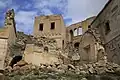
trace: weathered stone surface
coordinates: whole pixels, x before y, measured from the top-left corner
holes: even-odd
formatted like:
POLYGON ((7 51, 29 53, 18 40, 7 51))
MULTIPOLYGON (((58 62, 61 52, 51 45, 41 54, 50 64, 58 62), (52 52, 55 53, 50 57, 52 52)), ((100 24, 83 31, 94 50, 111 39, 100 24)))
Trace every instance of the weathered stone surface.
POLYGON ((81 80, 88 80, 86 78, 82 78, 81 80))
POLYGON ((75 71, 75 67, 71 64, 68 64, 68 69, 71 68, 69 69, 74 69, 75 71))
POLYGON ((90 66, 89 71, 92 75, 94 73, 94 69, 95 68, 91 67, 90 66))
MULTIPOLYGON (((15 44, 10 47, 10 50, 12 54, 9 55, 12 56, 12 57, 18 55, 24 55, 23 59, 27 62, 21 61, 14 64, 13 69, 9 68, 11 67, 5 68, 8 69, 8 73, 12 72, 13 70, 13 73, 18 73, 21 75, 28 71, 28 72, 31 71, 30 76, 34 75, 39 75, 40 71, 43 71, 51 74, 48 75, 55 75, 50 72, 64 73, 73 74, 81 74, 85 75, 87 74, 92 75, 96 74, 94 77, 94 79, 99 79, 97 80, 104 79, 117 79, 115 78, 110 76, 106 78, 106 76, 96 76, 96 75, 109 74, 114 74, 119 75, 120 70, 120 66, 116 64, 107 62, 107 56, 102 42, 101 37, 99 33, 98 28, 89 28, 84 34, 84 35, 77 36, 73 36, 73 32, 71 32, 69 32, 73 30, 69 28, 67 28, 68 33, 69 33, 65 41, 65 38, 66 30, 63 30, 64 33, 58 33, 50 34, 44 33, 39 35, 43 36, 45 37, 39 37, 35 31, 34 37, 31 35, 25 35, 24 33, 18 32, 17 35, 18 36, 16 40, 15 44), (52 36, 52 38, 58 36, 56 37, 60 39, 54 39, 48 38, 52 36), (86 64, 83 64, 81 65, 82 62, 86 62, 86 64), (68 38, 68 43, 66 46, 67 40, 68 38), (76 47, 76 43, 77 41, 78 45, 76 47), (45 35, 49 35, 49 37, 47 36, 45 35), (28 64, 33 63, 30 65, 28 64), (63 47, 63 50, 60 50, 62 49, 63 47), (63 34, 65 35, 60 35, 63 34), (61 49, 60 48, 58 47, 61 47, 61 49), (59 46, 58 44, 59 42, 59 46)), ((11 10, 6 14, 6 18, 5 25, 12 25, 11 22, 11 18, 14 22, 14 12, 15 11, 11 10)), ((0 55, 0 68, 3 69, 4 65, 4 61, 6 61, 8 60, 5 60, 6 54, 3 54, 4 51, 2 49, 0 55)), ((119 60, 117 60, 116 56, 119 51, 119 50, 115 52, 115 53, 113 60, 116 60, 112 62, 114 62, 118 63, 119 60)), ((118 49, 119 46, 117 40, 116 40, 109 44, 113 44, 116 41, 115 46, 116 44, 118 49)), ((5 44, 5 46, 2 45, 0 47, 7 49, 6 46, 9 44, 5 44)), ((48 78, 47 74, 42 77, 48 78)), ((46 16, 46 20, 47 19, 52 16, 46 16)), ((81 26, 77 24, 74 25, 77 25, 77 28, 81 26)), ((83 80, 86 78, 81 78, 79 79, 83 80)), ((0 40, 0 44, 2 44, 2 40, 1 42, 0 40)), ((74 28, 75 31, 75 28, 73 27, 71 28, 74 28)), ((88 27, 88 26, 89 25, 85 26, 88 27)), ((110 36, 107 37, 110 38, 110 36)), ((114 46, 114 45, 112 46, 113 48, 114 46)), ((110 49, 113 50, 115 49, 110 49)))
POLYGON ((19 66, 23 66, 28 65, 26 64, 28 63, 23 60, 20 61, 16 63, 18 64, 15 65, 19 66))
POLYGON ((17 66, 17 65, 13 67, 14 72, 15 71, 20 70, 20 66, 17 66))
POLYGON ((5 69, 5 71, 10 72, 12 71, 12 67, 11 66, 7 66, 5 69))
MULTIPOLYGON (((89 80, 89 79, 92 80, 102 80, 103 78, 108 79, 108 78, 113 79, 113 80, 118 78, 118 76, 115 76, 113 75, 113 77, 102 76, 105 74, 107 75, 108 74, 112 75, 113 74, 118 75, 120 75, 119 72, 120 72, 119 65, 118 67, 114 67, 113 64, 114 63, 110 63, 108 62, 107 61, 106 66, 101 66, 101 67, 97 64, 99 64, 98 61, 95 65, 95 63, 85 64, 84 64, 77 66, 73 66, 71 63, 70 65, 69 63, 69 67, 68 66, 68 65, 61 64, 59 64, 59 66, 52 65, 46 64, 41 64, 41 66, 30 65, 29 63, 29 65, 27 64, 23 66, 19 67, 18 66, 14 66, 12 73, 14 73, 15 71, 16 74, 19 73, 23 75, 25 75, 27 72, 27 74, 31 72, 32 72, 31 75, 35 74, 36 75, 40 74, 40 72, 46 72, 51 74, 54 75, 57 73, 58 74, 62 74, 64 73, 68 75, 68 74, 73 75, 73 74, 76 75, 82 75, 83 77, 79 79, 85 78, 86 75, 86 79, 89 80), (94 76, 87 76, 89 75, 93 75, 94 76), (110 66, 111 65, 110 69, 108 66, 110 66), (94 73, 95 74, 97 75, 95 77, 94 73), (83 67, 86 66, 86 68, 83 67), (70 69, 68 69, 68 68, 70 67, 70 69), (82 67, 81 69, 79 68, 82 67), (110 71, 113 70, 112 72, 110 71), (94 68, 93 65, 94 64, 94 68)), ((6 72, 10 74, 12 72, 6 72)), ((114 65, 116 65, 115 63, 114 65)))
POLYGON ((4 74, 0 73, 0 80, 4 80, 5 78, 4 74))
POLYGON ((63 64, 61 66, 60 64, 57 68, 57 69, 68 70, 68 66, 63 64))

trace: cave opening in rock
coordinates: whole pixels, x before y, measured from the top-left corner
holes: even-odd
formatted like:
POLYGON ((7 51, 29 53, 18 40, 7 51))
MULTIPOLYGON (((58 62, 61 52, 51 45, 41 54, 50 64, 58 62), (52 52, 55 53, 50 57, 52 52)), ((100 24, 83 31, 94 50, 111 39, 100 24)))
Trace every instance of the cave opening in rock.
POLYGON ((22 56, 17 56, 13 57, 13 58, 10 63, 9 66, 11 66, 13 69, 14 64, 15 64, 21 60, 22 60, 22 56))

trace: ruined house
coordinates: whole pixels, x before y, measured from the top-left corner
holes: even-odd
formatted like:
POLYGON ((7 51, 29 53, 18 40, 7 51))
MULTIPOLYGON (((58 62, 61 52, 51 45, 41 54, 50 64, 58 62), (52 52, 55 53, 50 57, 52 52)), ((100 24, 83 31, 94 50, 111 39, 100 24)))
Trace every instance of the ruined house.
POLYGON ((50 64, 59 63, 59 49, 55 46, 58 46, 55 44, 57 44, 55 40, 48 38, 42 37, 38 37, 40 38, 34 38, 35 40, 33 41, 38 41, 36 43, 32 42, 34 43, 26 44, 26 47, 24 53, 23 58, 26 62, 30 64, 31 63, 35 65, 40 66, 40 64, 50 64))
POLYGON ((81 46, 79 48, 80 58, 81 56, 80 60, 81 62, 86 63, 86 62, 88 63, 91 62, 89 63, 93 62, 104 61, 106 60, 106 53, 104 48, 102 44, 101 45, 101 41, 99 37, 100 37, 100 36, 97 29, 88 29, 82 36, 80 40, 80 42, 79 46, 81 46))
POLYGON ((0 71, 4 70, 5 64, 5 60, 6 58, 9 54, 9 49, 12 45, 13 44, 15 43, 16 35, 15 21, 14 18, 15 14, 14 16, 14 10, 12 9, 13 10, 8 10, 6 13, 5 19, 5 23, 4 27, 0 28, 0 71))
POLYGON ((95 16, 93 17, 87 18, 87 19, 77 23, 71 25, 66 28, 66 37, 68 42, 75 42, 73 43, 78 42, 76 40, 78 36, 80 36, 87 31, 90 26, 89 26, 91 23, 95 18, 95 16))
POLYGON ((34 26, 33 36, 35 41, 32 41, 34 42, 30 44, 26 44, 26 47, 24 53, 24 59, 26 62, 34 64, 39 66, 41 64, 54 64, 56 62, 60 63, 59 62, 59 57, 60 49, 63 49, 65 45, 66 37, 66 30, 63 19, 61 15, 50 15, 48 16, 41 16, 35 17, 34 26), (33 43, 36 41, 37 41, 37 43, 33 43))
MULTIPOLYGON (((26 62, 30 64, 31 63, 35 65, 45 64, 64 63, 67 61, 70 62, 72 62, 68 60, 78 61, 81 62, 85 62, 89 63, 90 62, 94 62, 98 60, 98 51, 99 51, 97 46, 99 45, 97 37, 95 31, 97 30, 91 30, 90 27, 91 22, 93 21, 95 17, 91 17, 85 20, 75 24, 70 25, 69 27, 65 27, 63 19, 61 15, 55 15, 43 16, 35 17, 34 25, 34 29, 33 36, 26 36, 29 38, 25 39, 23 37, 16 39, 16 31, 15 27, 14 14, 11 9, 11 11, 13 13, 7 12, 6 15, 7 16, 5 19, 5 28, 9 28, 9 30, 7 29, 5 29, 8 39, 7 45, 6 52, 7 53, 7 49, 10 54, 10 51, 9 46, 11 49, 12 44, 16 43, 14 44, 20 45, 18 49, 13 48, 13 52, 12 53, 16 50, 18 55, 19 53, 22 54, 23 58, 26 62), (13 17, 9 19, 9 15, 13 17), (18 52, 21 51, 23 52, 18 52), (61 57, 62 55, 62 59, 61 57)), ((13 54, 13 57, 12 55, 13 59, 11 62, 12 64, 14 60, 14 56, 17 54, 13 54)), ((5 54, 7 56, 9 55, 5 54)), ((2 34, 1 37, 3 36, 2 34)), ((14 47, 16 47, 15 45, 14 47)), ((104 53, 104 50, 103 51, 104 53)))
POLYGON ((60 15, 50 15, 48 16, 41 16, 35 17, 34 26, 34 30, 33 35, 36 37, 46 37, 51 38, 56 40, 57 44, 57 45, 59 48, 63 48, 65 46, 66 36, 66 30, 65 25, 63 19, 64 18, 60 15))
MULTIPOLYGON (((65 26, 63 18, 61 15, 55 15, 41 16, 35 17, 34 26, 33 36, 31 35, 27 36, 29 40, 27 43, 27 39, 22 39, 23 37, 19 40, 18 41, 22 46, 23 47, 22 51, 23 55, 22 54, 23 58, 22 59, 29 64, 31 64, 39 66, 42 64, 52 64, 54 65, 55 63, 62 64, 69 63, 74 65, 75 64, 79 65, 79 63, 92 63, 100 61, 105 61, 107 60, 115 63, 120 64, 119 54, 120 48, 120 44, 119 35, 120 37, 119 31, 120 31, 119 27, 120 23, 119 24, 120 18, 120 1, 118 0, 109 0, 108 2, 100 13, 96 16, 88 18, 85 20, 71 25, 67 27, 65 26)), ((14 16, 15 16, 13 8, 12 10, 8 10, 5 17, 5 23, 4 27, 0 29, 0 73, 3 73, 5 64, 7 59, 11 52, 10 49, 15 42, 16 42, 17 38, 15 24, 14 16)))
POLYGON ((90 57, 91 56, 87 54, 92 54, 90 55, 94 54, 94 51, 88 51, 88 53, 84 51, 86 50, 84 49, 85 47, 90 45, 92 41, 89 41, 93 39, 92 38, 91 36, 87 36, 86 38, 83 37, 87 35, 85 34, 86 32, 90 27, 91 22, 93 21, 95 17, 91 17, 83 21, 79 22, 75 24, 73 24, 67 27, 66 30, 66 38, 68 45, 65 47, 67 47, 69 51, 68 50, 69 54, 68 56, 70 57, 73 56, 75 60, 76 59, 77 59, 77 56, 80 56, 78 59, 80 59, 80 62, 84 61, 88 62, 87 60, 85 60, 88 59, 87 55, 88 56, 90 57), (87 45, 86 46, 84 45, 86 42, 87 45), (82 59, 83 58, 87 58, 85 59, 82 59), (74 57, 75 55, 76 57, 74 57), (90 44, 87 44, 88 43, 90 44))
MULTIPOLYGON (((65 54, 64 56, 64 58, 66 54, 68 58, 80 59, 80 57, 83 57, 83 58, 86 57, 85 53, 84 54, 81 50, 87 46, 89 46, 91 44, 92 40, 92 36, 88 37, 91 41, 84 39, 86 40, 81 40, 83 39, 83 35, 90 27, 91 22, 93 21, 95 17, 91 17, 81 22, 74 24, 70 25, 69 27, 65 27, 63 19, 61 15, 50 15, 48 16, 43 16, 35 17, 34 25, 34 29, 33 36, 37 39, 35 40, 41 43, 40 46, 36 45, 32 43, 33 44, 27 44, 24 53, 24 58, 26 62, 35 64, 39 65, 41 63, 50 63, 59 62, 58 60, 58 56, 62 54, 62 55, 65 54), (89 44, 83 47, 84 44, 82 43, 80 43, 84 41, 87 41, 84 43, 87 43, 88 41, 89 44), (51 59, 47 60, 46 57, 50 58, 51 56, 51 59), (53 43, 51 43, 51 40, 53 40, 53 43), (57 58, 56 56, 57 54, 57 58), (54 46, 56 47, 53 47, 54 46)), ((95 50, 93 51, 88 51, 88 53, 86 52, 88 54, 92 54, 87 56, 91 57, 94 54, 96 49, 95 48, 93 43, 92 47, 93 49, 91 49, 91 45, 90 48, 90 50, 95 50)), ((82 58, 81 59, 80 61, 85 61, 82 58)), ((93 59, 88 62, 94 61, 93 59)), ((66 62, 65 59, 64 61, 66 62)), ((85 51, 85 49, 83 50, 85 51)), ((94 38, 93 39, 94 41, 94 38)), ((86 61, 87 62, 89 61, 86 61)))
POLYGON ((120 27, 119 29, 120 21, 120 0, 109 0, 108 2, 102 10, 97 16, 93 22, 92 21, 91 27, 93 28, 97 28, 97 31, 98 29, 101 36, 102 43, 104 46, 107 53, 107 55, 108 61, 113 62, 119 64, 120 64, 120 57, 119 59, 120 53, 120 39, 119 41, 120 35, 119 37, 120 33, 120 27))
MULTIPOLYGON (((61 15, 55 15, 39 16, 35 17, 34 24, 33 36, 28 36, 30 40, 27 43, 25 38, 22 42, 20 38, 20 42, 18 39, 18 43, 23 44, 24 46, 22 50, 23 58, 26 62, 30 64, 31 63, 39 66, 41 63, 44 64, 53 64, 58 62, 63 63, 66 61, 68 60, 66 59, 64 61, 64 58, 67 58, 70 60, 76 61, 81 63, 85 63, 94 62, 105 59, 106 53, 104 48, 103 45, 104 44, 106 48, 106 51, 109 51, 106 46, 108 42, 107 41, 110 37, 110 40, 112 38, 109 34, 105 35, 106 33, 103 36, 103 27, 99 27, 100 25, 100 23, 99 22, 103 20, 108 22, 104 25, 102 26, 107 26, 107 28, 111 29, 109 24, 110 20, 104 20, 106 19, 104 16, 104 19, 100 17, 100 14, 102 14, 102 10, 101 12, 96 18, 95 16, 93 17, 88 18, 85 20, 71 25, 67 27, 65 26, 63 18, 61 15), (62 57, 63 62, 60 59, 62 54, 63 58, 62 57), (106 38, 107 35, 109 38, 106 38), (97 28, 96 26, 97 24, 97 28)), ((6 41, 6 52, 7 54, 7 51, 11 45, 15 43, 16 35, 15 23, 14 18, 14 11, 11 10, 6 13, 5 24, 5 26, 0 33, 1 35, 1 41, 6 41)), ((111 3, 111 4, 114 2, 109 1, 107 5, 111 3)), ((109 59, 111 55, 108 55, 108 57, 109 59)), ((104 13, 104 9, 105 9, 104 7, 103 11, 104 13)), ((3 56, 8 55, 6 54, 3 56)), ((113 35, 112 32, 111 35, 113 35)), ((0 43, 3 44, 3 43, 4 42, 0 43)))

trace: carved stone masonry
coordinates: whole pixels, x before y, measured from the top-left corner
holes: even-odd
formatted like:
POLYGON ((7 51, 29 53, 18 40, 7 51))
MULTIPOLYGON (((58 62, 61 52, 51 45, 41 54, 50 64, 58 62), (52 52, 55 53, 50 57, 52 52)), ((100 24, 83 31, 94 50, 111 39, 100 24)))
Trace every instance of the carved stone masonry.
POLYGON ((15 12, 14 14, 14 9, 10 9, 12 10, 8 10, 6 13, 5 20, 5 27, 7 25, 11 25, 11 20, 14 20, 15 12))

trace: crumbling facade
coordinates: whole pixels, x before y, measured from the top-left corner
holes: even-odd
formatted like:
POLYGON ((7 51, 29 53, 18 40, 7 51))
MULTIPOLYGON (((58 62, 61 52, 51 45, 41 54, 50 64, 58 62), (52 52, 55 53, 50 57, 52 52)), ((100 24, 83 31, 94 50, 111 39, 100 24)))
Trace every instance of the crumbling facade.
POLYGON ((116 20, 114 23, 113 19, 120 21, 119 20, 119 14, 117 17, 117 12, 120 13, 118 12, 120 11, 116 9, 120 6, 116 3, 120 3, 119 1, 112 1, 110 0, 105 7, 100 13, 97 17, 91 17, 83 21, 71 25, 67 27, 65 25, 63 19, 61 15, 55 15, 41 16, 35 17, 34 26, 33 36, 28 36, 27 35, 28 39, 22 39, 23 37, 17 41, 16 38, 16 33, 14 17, 14 12, 15 11, 11 10, 6 13, 5 23, 5 27, 0 30, 2 30, 0 33, 1 40, 1 44, 3 44, 5 41, 6 50, 6 54, 8 49, 9 51, 9 47, 16 42, 19 45, 24 46, 19 49, 21 51, 22 49, 22 52, 19 52, 22 54, 23 58, 27 63, 31 63, 39 66, 41 63, 44 64, 53 64, 58 62, 62 63, 66 63, 66 59, 67 60, 69 64, 71 61, 76 61, 81 63, 85 63, 96 62, 102 60, 107 60, 106 56, 107 54, 108 60, 118 63, 119 63, 119 59, 117 60, 115 60, 119 55, 117 50, 120 50, 118 49, 119 45, 116 43, 119 43, 119 41, 117 37, 120 34, 115 30, 120 30, 118 29, 117 28, 118 23, 119 24, 116 20), (113 13, 106 14, 110 7, 113 13), (109 51, 113 49, 107 49, 110 48, 112 47, 115 52, 115 55, 113 55, 113 51, 109 51), (113 28, 110 26, 115 25, 116 25, 116 28, 113 28), (113 45, 109 43, 115 42, 115 44, 113 45), (117 46, 117 48, 113 48, 116 44, 117 46), (118 42, 113 40, 115 39, 113 38, 117 38, 114 40, 118 40, 118 42), (115 16, 115 12, 113 12, 116 11, 116 19, 115 16), (116 32, 116 34, 113 34, 113 32, 116 32), (113 5, 112 7, 108 5, 113 5), (105 46, 105 50, 104 48, 105 46))
POLYGON ((15 14, 13 9, 8 11, 6 14, 5 19, 5 25, 4 27, 0 29, 0 80, 1 78, 1 73, 4 73, 4 68, 7 64, 8 62, 6 61, 12 61, 9 64, 13 69, 13 71, 20 69, 19 72, 22 68, 25 69, 31 70, 32 66, 33 67, 35 71, 35 65, 38 66, 42 69, 44 69, 56 71, 61 71, 64 73, 68 71, 74 71, 74 73, 91 74, 114 73, 119 71, 120 73, 120 68, 118 64, 120 64, 119 54, 120 48, 119 31, 120 31, 119 27, 120 23, 120 1, 118 0, 109 0, 105 7, 103 9, 97 16, 98 17, 91 17, 83 21, 71 25, 67 27, 65 25, 63 19, 61 15, 52 15, 35 17, 34 26, 34 31, 33 35, 25 35, 25 34, 21 32, 17 35, 15 26, 15 22, 14 18, 15 14), (8 57, 12 55, 9 54, 12 53, 13 60, 8 60, 8 57), (111 62, 115 63, 111 63, 107 62, 107 60, 111 62), (15 56, 18 55, 20 56, 15 56))
POLYGON ((23 58, 26 62, 30 64, 31 63, 35 65, 40 66, 40 64, 50 64, 48 65, 56 63, 60 63, 59 55, 59 51, 60 51, 57 46, 57 42, 53 39, 42 37, 37 38, 33 37, 32 41, 34 41, 30 44, 26 44, 25 50, 24 53, 23 58))
MULTIPOLYGON (((15 43, 16 37, 16 33, 15 22, 14 18, 15 14, 14 16, 14 10, 12 9, 13 10, 8 10, 5 17, 5 23, 4 27, 0 29, 0 74, 3 73, 4 73, 4 69, 6 65, 7 62, 6 61, 7 56, 9 56, 9 49, 11 46, 11 45, 15 43)), ((0 78, 1 80, 1 76, 0 78)))
POLYGON ((66 30, 65 25, 63 19, 61 15, 52 15, 48 16, 43 16, 35 17, 34 26, 34 31, 33 35, 36 37, 46 37, 51 38, 56 40, 57 44, 57 45, 59 48, 63 48, 65 46, 66 36, 66 30))
MULTIPOLYGON (((89 60, 87 60, 88 58, 89 57, 95 53, 95 51, 90 51, 92 52, 88 51, 88 52, 89 53, 85 52, 85 46, 88 46, 92 44, 91 42, 94 42, 95 38, 94 40, 93 35, 91 36, 93 37, 89 36, 90 35, 86 33, 87 31, 90 27, 91 22, 95 19, 95 17, 91 17, 81 22, 74 24, 71 25, 66 28, 66 35, 67 45, 66 47, 68 50, 69 55, 68 56, 72 58, 74 61, 74 59, 77 60, 77 59, 80 60, 79 62, 83 62, 81 61, 85 62, 91 62, 92 60, 87 61, 89 60), (87 44, 88 43, 90 44, 87 44), (86 44, 88 45, 85 45, 86 44)), ((92 47, 94 49, 89 49, 92 50, 96 50, 94 46, 94 43, 92 47)), ((93 61, 95 61, 94 59, 93 61)))
POLYGON ((33 41, 32 43, 28 44, 26 44, 26 47, 24 53, 24 59, 26 62, 34 64, 40 66, 40 64, 51 64, 58 63, 60 62, 59 57, 60 50, 64 48, 66 40, 66 30, 63 19, 61 15, 51 15, 47 16, 43 16, 35 17, 34 26, 33 40, 32 38, 33 41), (38 43, 33 43, 36 42, 38 43))
POLYGON ((120 46, 120 39, 119 41, 120 36, 119 38, 120 32, 119 34, 120 30, 119 26, 120 24, 120 1, 118 0, 109 0, 108 2, 103 9, 98 15, 94 21, 92 22, 91 26, 92 28, 96 28, 98 29, 101 36, 102 44, 103 44, 105 48, 107 53, 107 57, 109 61, 119 64, 120 64, 120 57, 119 59, 120 54, 119 51, 120 53, 120 48, 119 44, 120 46))
POLYGON ((78 42, 76 40, 78 39, 76 38, 80 38, 77 36, 80 36, 88 30, 88 28, 90 28, 91 21, 92 22, 95 18, 95 16, 93 17, 88 18, 85 20, 71 25, 66 28, 66 40, 69 42, 78 42))
MULTIPOLYGON (((34 30, 34 37, 37 37, 39 39, 42 37, 51 38, 49 39, 54 39, 56 42, 56 47, 61 49, 62 53, 67 55, 69 59, 70 58, 73 59, 80 60, 80 56, 83 54, 84 55, 82 57, 86 57, 86 54, 85 56, 83 52, 82 54, 80 51, 80 50, 85 47, 81 47, 79 46, 84 44, 80 44, 81 40, 81 39, 83 35, 90 27, 91 22, 93 21, 95 17, 91 17, 81 22, 74 24, 70 25, 69 27, 65 27, 62 16, 58 15, 48 15, 50 16, 45 16, 35 17, 34 30)), ((48 52, 50 55, 51 51, 50 53, 51 48, 47 45, 43 44, 44 45, 43 48, 47 47, 49 51, 48 52)), ((91 53, 91 55, 95 53, 95 51, 93 51, 91 52, 89 52, 89 54, 91 53)), ((92 40, 91 36, 90 38, 89 36, 90 40, 92 40)), ((41 52, 44 53, 43 49, 41 52)), ((93 47, 94 49, 96 48, 94 47, 93 47)), ((66 62, 65 59, 64 62, 66 62)), ((51 52, 54 53, 56 52, 51 52)), ((89 40, 88 42, 90 42, 89 40)), ((34 52, 33 50, 32 52, 34 52)), ((81 60, 83 61, 82 59, 81 60)))

